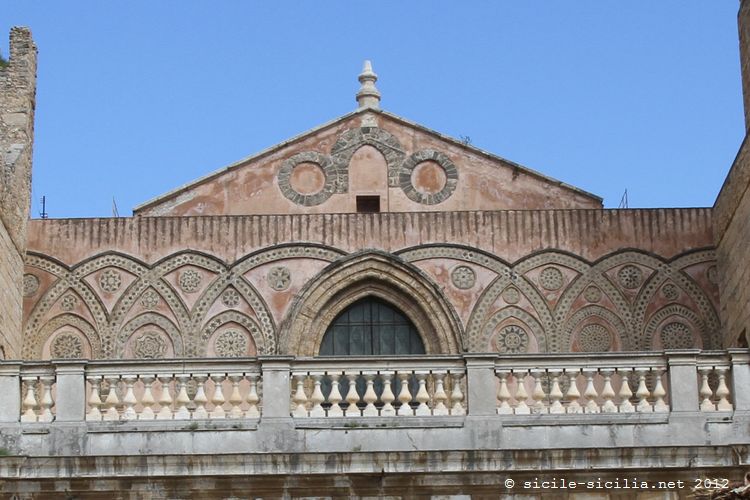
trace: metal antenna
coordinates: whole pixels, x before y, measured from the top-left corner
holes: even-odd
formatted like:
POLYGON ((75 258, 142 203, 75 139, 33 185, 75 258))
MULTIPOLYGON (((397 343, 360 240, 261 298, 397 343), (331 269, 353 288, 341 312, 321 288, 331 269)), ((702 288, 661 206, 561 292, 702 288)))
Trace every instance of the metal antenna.
POLYGON ((618 207, 620 209, 625 209, 629 208, 628 201, 628 193, 627 188, 626 188, 622 197, 620 201, 620 203, 618 207))
POLYGON ((119 218, 119 214, 118 210, 114 196, 113 195, 112 202, 112 209, 113 217, 119 218))
POLYGON ((48 214, 46 211, 46 196, 43 196, 41 200, 42 205, 42 209, 40 213, 40 218, 43 219, 48 219, 48 214))

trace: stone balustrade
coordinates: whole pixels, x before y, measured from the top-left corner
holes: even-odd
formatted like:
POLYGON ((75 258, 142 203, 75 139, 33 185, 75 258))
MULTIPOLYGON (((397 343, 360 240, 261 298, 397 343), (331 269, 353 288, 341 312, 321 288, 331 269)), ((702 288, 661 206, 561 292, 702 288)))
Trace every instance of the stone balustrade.
POLYGON ((657 353, 549 354, 502 356, 487 354, 467 354, 462 356, 359 358, 299 358, 274 356, 237 359, 126 361, 59 360, 33 363, 0 360, 0 422, 45 425, 58 421, 95 423, 99 422, 243 419, 247 420, 294 421, 343 418, 388 418, 393 420, 426 417, 437 420, 449 418, 459 422, 466 416, 519 420, 550 414, 550 425, 559 424, 561 418, 592 419, 591 424, 611 422, 594 417, 598 414, 716 414, 750 410, 750 396, 736 389, 750 383, 747 350, 704 352, 694 350, 657 353))

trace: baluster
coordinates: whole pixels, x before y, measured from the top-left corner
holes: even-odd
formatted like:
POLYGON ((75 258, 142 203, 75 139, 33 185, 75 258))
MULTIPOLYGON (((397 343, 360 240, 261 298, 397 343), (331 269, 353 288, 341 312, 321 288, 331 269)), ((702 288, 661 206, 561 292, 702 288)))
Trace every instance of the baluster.
POLYGON ((336 373, 328 373, 331 383, 331 391, 328 397, 328 401, 331 405, 328 411, 328 417, 340 417, 344 415, 343 409, 340 404, 343 398, 340 392, 339 383, 340 374, 336 373))
POLYGON ((193 379, 197 382, 197 387, 193 402, 195 403, 196 407, 193 413, 193 419, 208 419, 209 417, 208 411, 206 410, 205 406, 208 401, 205 391, 205 383, 208 377, 206 374, 193 374, 193 379))
POLYGON ((596 372, 591 370, 587 370, 583 372, 587 380, 586 388, 583 395, 587 400, 585 408, 585 413, 600 413, 600 408, 596 401, 598 394, 595 388, 593 380, 594 376, 596 372))
POLYGON ((410 372, 400 371, 398 374, 400 381, 400 390, 398 399, 401 404, 397 410, 397 416, 412 416, 413 412, 410 405, 412 398, 409 387, 409 382, 410 372))
POLYGON ((40 408, 39 422, 51 422, 54 418, 51 409, 54 403, 52 397, 52 393, 51 389, 54 382, 54 377, 39 377, 42 385, 42 395, 40 404, 41 410, 40 408))
POLYGON ((565 372, 569 378, 569 387, 565 397, 570 401, 567 406, 567 413, 573 414, 582 413, 583 409, 578 401, 581 396, 577 386, 577 380, 579 369, 570 370, 566 369, 565 372))
POLYGON ((133 388, 136 379, 136 375, 126 375, 122 377, 126 387, 125 395, 122 402, 125 406, 124 410, 121 416, 121 420, 134 420, 138 418, 138 416, 134 408, 137 403, 133 388))
POLYGON ((712 369, 709 367, 701 367, 698 369, 700 373, 702 381, 700 390, 699 392, 702 399, 700 406, 701 411, 715 411, 716 408, 711 399, 713 395, 713 393, 709 385, 708 378, 709 373, 712 369))
POLYGON ((100 409, 103 403, 102 403, 99 392, 100 381, 100 377, 96 376, 88 377, 91 387, 90 395, 88 399, 89 411, 86 416, 86 421, 98 421, 102 420, 102 415, 100 409))
POLYGON ((246 417, 251 418, 260 418, 260 412, 258 408, 258 404, 260 400, 257 390, 257 382, 259 378, 259 374, 246 374, 249 381, 249 390, 247 398, 248 403, 249 407, 246 413, 246 417))
POLYGON ((243 400, 239 388, 239 384, 244 377, 240 374, 229 374, 228 376, 232 384, 232 391, 230 395, 229 402, 231 406, 228 417, 234 419, 242 418, 243 414, 241 407, 243 400))
POLYGON ((646 380, 646 370, 640 369, 636 371, 639 378, 639 384, 636 392, 636 396, 639 400, 636 408, 638 412, 652 412, 652 407, 648 400, 649 395, 650 397, 650 392, 647 387, 646 380))
POLYGON ((525 386, 525 379, 527 371, 523 370, 519 376, 514 369, 513 374, 516 380, 517 386, 515 397, 516 403, 515 414, 530 414, 531 411, 526 402, 528 395, 525 386))
POLYGON ((566 412, 561 402, 563 395, 560 387, 559 378, 561 372, 557 371, 550 371, 549 375, 552 379, 549 397, 550 397, 551 403, 549 409, 549 414, 561 414, 566 412))
POLYGON ((307 375, 304 373, 298 373, 293 375, 296 385, 296 390, 292 400, 296 405, 293 414, 294 417, 307 417, 308 414, 306 406, 307 402, 307 396, 304 390, 304 382, 307 375))
POLYGON ((384 402, 380 412, 381 416, 396 416, 396 411, 392 404, 395 400, 395 396, 392 390, 391 385, 393 373, 391 372, 380 372, 380 375, 383 381, 383 391, 381 395, 381 401, 384 402))
POLYGON ((226 418, 226 413, 223 406, 227 400, 224 397, 222 384, 225 379, 226 381, 226 374, 222 373, 220 374, 211 374, 210 377, 214 384, 214 392, 211 401, 213 408, 209 415, 211 419, 222 419, 226 418))
POLYGON ((727 369, 722 367, 716 367, 716 371, 718 374, 719 381, 716 392, 716 396, 720 399, 717 405, 717 411, 733 411, 733 405, 729 402, 728 398, 730 394, 730 391, 726 383, 726 373, 727 369))
POLYGON ((458 372, 449 372, 452 380, 452 388, 450 396, 451 406, 450 413, 453 415, 465 415, 466 411, 462 402, 464 398, 464 395, 461 389, 461 385, 460 381, 464 374, 464 373, 460 371, 458 372))
POLYGON ((180 374, 176 376, 177 394, 176 398, 177 410, 175 411, 174 418, 179 420, 190 419, 191 416, 187 406, 191 402, 187 392, 187 384, 190 377, 185 374, 180 374))
POLYGON ((311 376, 314 382, 314 388, 310 399, 313 404, 313 406, 308 416, 318 418, 327 416, 322 405, 325 400, 321 388, 322 373, 311 373, 311 376))
POLYGON ((366 404, 366 406, 363 411, 363 416, 378 416, 378 411, 374 403, 377 402, 377 396, 374 387, 374 382, 375 374, 370 372, 363 374, 366 382, 366 388, 363 399, 366 404))
POLYGON ((512 414, 513 410, 510 405, 509 401, 511 397, 507 384, 507 377, 509 373, 505 371, 497 372, 497 376, 498 376, 500 380, 500 384, 498 389, 497 398, 500 402, 500 403, 496 410, 498 414, 512 414))
POLYGON ((431 415, 431 411, 427 403, 429 400, 429 394, 426 388, 426 381, 427 373, 423 372, 416 372, 416 376, 418 381, 418 390, 415 398, 419 404, 415 412, 415 416, 427 416, 431 415))
POLYGON ((532 406, 532 413, 537 414, 547 413, 547 409, 544 403, 546 396, 543 389, 541 381, 541 373, 536 370, 532 370, 531 374, 534 380, 534 388, 532 392, 532 398, 534 402, 532 406))
POLYGON ((620 413, 631 413, 635 412, 635 406, 629 401, 633 394, 630 388, 629 379, 627 372, 631 371, 627 369, 624 374, 622 370, 618 368, 617 371, 620 377, 620 388, 618 395, 620 399, 619 410, 620 413))
POLYGON ((604 379, 604 386, 601 395, 604 400, 601 410, 604 413, 616 413, 618 409, 614 402, 615 394, 611 381, 613 370, 607 369, 600 372, 604 379))
POLYGON ((106 411, 104 416, 104 420, 113 421, 119 420, 119 415, 117 407, 120 402, 116 392, 119 376, 115 375, 110 375, 105 377, 109 387, 108 394, 105 400, 106 411))
POLYGON ((144 386, 144 392, 141 401, 142 410, 138 416, 138 420, 152 420, 155 418, 155 414, 154 410, 155 402, 152 392, 152 384, 156 378, 149 375, 139 375, 139 378, 144 386))
POLYGON ((655 398, 653 410, 655 412, 669 412, 669 407, 664 400, 664 398, 666 395, 666 391, 662 383, 662 374, 661 370, 657 369, 652 369, 656 379, 655 385, 653 393, 653 397, 655 398))
POLYGON ((161 389, 159 400, 160 411, 156 414, 156 419, 161 420, 170 420, 173 418, 173 414, 171 406, 173 401, 170 393, 170 389, 169 385, 172 379, 172 374, 162 374, 157 376, 161 389))
POLYGON ((37 422, 37 414, 38 404, 36 396, 36 390, 38 383, 37 377, 23 377, 22 379, 26 385, 26 394, 23 403, 24 412, 21 417, 21 422, 37 422))
POLYGON ((346 400, 349 403, 346 410, 345 415, 348 417, 361 416, 361 412, 357 405, 359 401, 359 395, 356 388, 356 381, 359 375, 359 372, 345 372, 349 385, 346 400))
POLYGON ((433 415, 448 415, 449 411, 445 403, 447 401, 448 397, 444 389, 444 378, 446 373, 442 371, 432 371, 435 383, 434 402, 433 415))

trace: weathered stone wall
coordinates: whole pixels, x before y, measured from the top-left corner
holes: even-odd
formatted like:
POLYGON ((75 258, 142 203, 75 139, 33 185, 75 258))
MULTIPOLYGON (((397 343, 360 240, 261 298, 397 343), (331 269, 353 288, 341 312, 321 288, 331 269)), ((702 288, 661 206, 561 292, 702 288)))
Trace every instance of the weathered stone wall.
POLYGON ((739 38, 743 88, 745 113, 746 129, 750 131, 750 1, 746 0, 741 0, 738 15, 739 38))
POLYGON ((19 357, 21 348, 22 315, 21 298, 22 274, 27 222, 29 214, 36 78, 36 49, 29 30, 24 28, 12 28, 10 35, 10 52, 9 65, 0 71, 0 357, 19 357))

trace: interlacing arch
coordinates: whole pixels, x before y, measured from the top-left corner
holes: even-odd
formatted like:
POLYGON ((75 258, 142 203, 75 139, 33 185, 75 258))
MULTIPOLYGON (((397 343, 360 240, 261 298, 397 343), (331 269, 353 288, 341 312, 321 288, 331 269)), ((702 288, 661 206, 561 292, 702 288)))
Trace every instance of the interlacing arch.
POLYGON ((161 314, 151 312, 147 312, 139 315, 127 322, 119 332, 116 338, 114 351, 118 353, 124 353, 126 344, 128 340, 133 334, 137 330, 144 326, 151 325, 155 325, 165 332, 171 341, 175 357, 184 357, 184 337, 174 323, 161 314))

